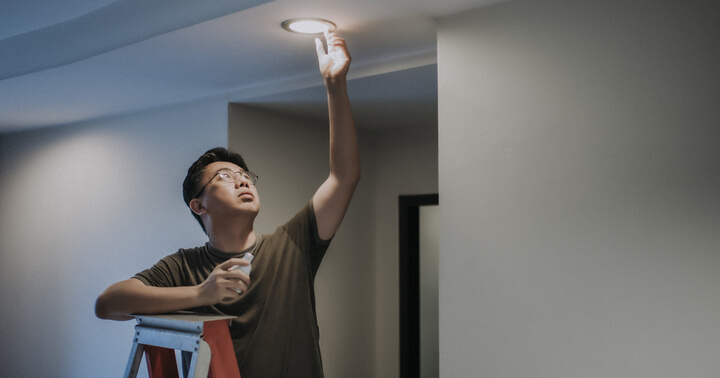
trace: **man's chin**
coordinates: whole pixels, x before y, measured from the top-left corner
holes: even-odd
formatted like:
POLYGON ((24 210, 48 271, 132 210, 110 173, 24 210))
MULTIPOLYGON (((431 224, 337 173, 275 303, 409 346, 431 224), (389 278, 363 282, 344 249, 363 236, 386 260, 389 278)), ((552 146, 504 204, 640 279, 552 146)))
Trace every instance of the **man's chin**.
POLYGON ((242 202, 237 208, 240 212, 244 213, 248 213, 257 215, 260 209, 260 205, 256 202, 242 202))

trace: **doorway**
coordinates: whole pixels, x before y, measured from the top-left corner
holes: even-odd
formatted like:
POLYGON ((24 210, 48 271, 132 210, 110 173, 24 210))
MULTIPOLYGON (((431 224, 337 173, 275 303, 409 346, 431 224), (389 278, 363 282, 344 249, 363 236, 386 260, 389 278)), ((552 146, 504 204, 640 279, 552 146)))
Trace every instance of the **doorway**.
POLYGON ((439 203, 439 194, 428 194, 424 195, 399 195, 399 269, 400 355, 400 378, 429 378, 438 376, 438 367, 437 280, 437 207, 439 203))

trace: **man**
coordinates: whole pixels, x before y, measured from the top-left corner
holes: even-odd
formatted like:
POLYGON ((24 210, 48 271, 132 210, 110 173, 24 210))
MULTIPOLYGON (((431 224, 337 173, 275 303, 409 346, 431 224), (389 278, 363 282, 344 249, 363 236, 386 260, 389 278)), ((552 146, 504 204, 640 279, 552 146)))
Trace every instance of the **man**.
POLYGON ((326 87, 328 99, 330 143, 330 172, 308 204, 290 220, 270 235, 257 235, 252 228, 260 207, 255 175, 250 172, 240 156, 221 148, 208 151, 191 166, 183 186, 185 201, 208 235, 209 242, 201 247, 181 250, 164 258, 152 267, 126 280, 111 285, 97 299, 95 312, 98 318, 120 320, 132 319, 127 314, 143 314, 164 313, 188 309, 237 316, 233 321, 230 330, 242 378, 303 377, 323 377, 318 339, 319 335, 315 310, 314 277, 330 241, 341 223, 360 176, 360 170, 357 137, 346 88, 346 78, 350 63, 350 57, 343 39, 331 33, 325 33, 328 49, 326 54, 320 39, 315 40, 319 66, 326 87), (241 258, 249 253, 253 255, 252 270, 249 275, 233 266, 247 266, 248 262, 241 258))

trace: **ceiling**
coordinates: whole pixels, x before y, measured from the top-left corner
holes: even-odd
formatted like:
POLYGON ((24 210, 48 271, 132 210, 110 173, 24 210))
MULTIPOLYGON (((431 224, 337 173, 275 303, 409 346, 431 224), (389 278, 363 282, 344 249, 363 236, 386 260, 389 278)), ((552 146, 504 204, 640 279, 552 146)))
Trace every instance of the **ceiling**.
POLYGON ((325 97, 315 60, 313 38, 284 31, 279 25, 283 20, 300 17, 317 17, 332 20, 338 25, 338 33, 346 39, 353 58, 349 89, 359 127, 390 127, 397 124, 437 122, 436 19, 496 2, 492 0, 274 0, 152 0, 3 0, 0 4, 0 134, 42 127, 59 126, 207 98, 217 97, 230 102, 247 103, 280 111, 322 117, 326 111, 325 97), (397 114, 406 114, 400 123, 397 114))

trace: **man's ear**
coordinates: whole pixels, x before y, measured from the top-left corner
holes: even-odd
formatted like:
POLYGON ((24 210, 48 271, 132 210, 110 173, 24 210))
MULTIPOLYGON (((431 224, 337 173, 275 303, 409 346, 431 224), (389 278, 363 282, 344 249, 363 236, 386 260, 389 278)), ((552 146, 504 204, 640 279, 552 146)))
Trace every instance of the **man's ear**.
POLYGON ((195 198, 190 201, 189 206, 192 212, 198 215, 201 215, 206 211, 202 204, 202 202, 199 198, 195 198))

